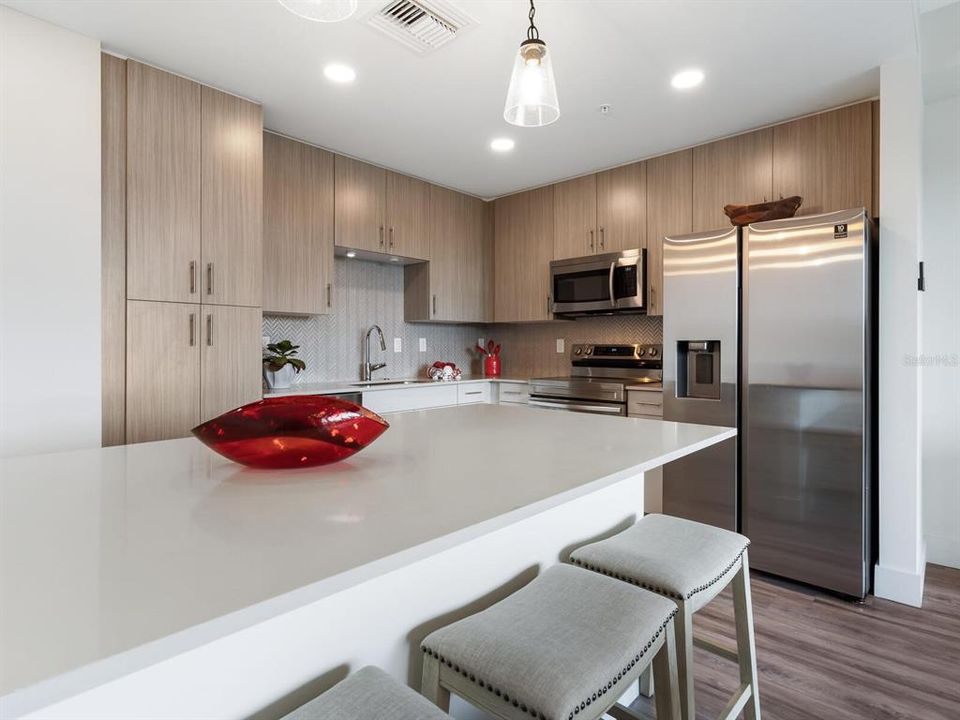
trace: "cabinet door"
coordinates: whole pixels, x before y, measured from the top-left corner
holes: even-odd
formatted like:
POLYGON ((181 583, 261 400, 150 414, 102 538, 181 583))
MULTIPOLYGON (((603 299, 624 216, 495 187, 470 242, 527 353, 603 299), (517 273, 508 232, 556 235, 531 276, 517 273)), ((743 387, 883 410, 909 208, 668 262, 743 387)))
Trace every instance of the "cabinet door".
POLYGON ((422 300, 427 304, 426 316, 432 320, 456 321, 461 319, 464 304, 460 288, 461 264, 467 260, 461 255, 468 242, 465 232, 464 204, 459 193, 436 186, 430 186, 430 234, 429 291, 422 300))
POLYGON ((799 195, 804 199, 797 215, 817 214, 864 206, 872 214, 872 112, 870 103, 866 102, 775 126, 773 130, 773 154, 774 190, 776 198, 799 195))
POLYGON ((405 257, 428 260, 430 240, 427 233, 427 210, 429 202, 430 186, 421 180, 392 172, 386 172, 386 182, 387 252, 405 257))
POLYGON ((377 252, 386 252, 385 221, 385 194, 386 170, 339 155, 335 157, 335 244, 340 246, 377 252))
POLYGON ((205 421, 229 410, 260 399, 262 388, 262 358, 261 349, 262 316, 259 308, 204 305, 202 309, 202 347, 200 367, 201 382, 199 396, 201 421, 205 421))
POLYGON ((204 86, 201 94, 202 116, 202 227, 203 303, 214 304, 260 306, 262 302, 262 190, 263 186, 262 125, 262 109, 259 105, 204 86))
POLYGON ((126 179, 127 207, 127 297, 133 299, 190 302, 200 302, 199 276, 201 253, 200 163, 201 159, 201 91, 198 83, 131 61, 127 61, 127 156, 126 179))
POLYGON ((663 315, 662 295, 663 277, 662 257, 663 237, 692 233, 693 212, 692 185, 693 162, 693 150, 687 150, 646 160, 647 186, 647 261, 648 283, 648 315, 663 315))
POLYGON ((270 133, 264 133, 264 201, 263 312, 290 314, 323 314, 330 313, 333 301, 334 161, 332 153, 270 133))
POLYGON ((138 301, 127 301, 126 419, 126 441, 132 443, 186 437, 200 421, 200 306, 196 304, 138 301))
POLYGON ((554 185, 498 199, 495 206, 495 318, 497 322, 526 321, 540 321, 552 318, 549 278, 549 265, 553 252, 554 224, 554 185))
POLYGON ((612 252, 647 247, 646 215, 647 211, 647 171, 645 163, 634 163, 597 174, 597 232, 598 252, 612 252))
POLYGON ((560 259, 580 257, 598 252, 599 242, 597 235, 597 175, 588 175, 554 185, 554 225, 555 229, 553 259, 560 259))
POLYGON ((487 308, 488 285, 491 281, 490 272, 489 254, 486 235, 487 203, 476 198, 458 194, 462 209, 464 245, 461 250, 462 255, 458 267, 461 292, 459 320, 467 322, 485 322, 490 320, 487 308))
POLYGON ((730 221, 722 210, 726 204, 748 204, 768 201, 773 198, 772 155, 773 129, 766 129, 733 137, 693 148, 693 232, 729 227, 730 221))

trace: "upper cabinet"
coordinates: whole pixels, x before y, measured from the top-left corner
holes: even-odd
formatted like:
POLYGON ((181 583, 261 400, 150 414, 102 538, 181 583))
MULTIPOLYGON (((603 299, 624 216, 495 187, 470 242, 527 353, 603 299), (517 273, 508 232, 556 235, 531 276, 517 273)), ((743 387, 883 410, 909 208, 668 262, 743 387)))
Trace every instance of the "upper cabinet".
POLYGON ((261 301, 262 113, 260 106, 133 61, 127 61, 127 294, 131 299, 259 306, 261 301))
POLYGON ((201 95, 202 138, 201 143, 201 227, 203 278, 202 303, 223 305, 260 306, 262 301, 262 190, 263 186, 262 109, 259 105, 226 93, 204 86, 201 95))
POLYGON ((693 232, 705 231, 730 226, 730 221, 722 210, 726 204, 748 204, 764 202, 773 199, 773 129, 768 128, 703 145, 693 148, 693 232))
POLYGON ((410 321, 470 322, 489 322, 488 284, 492 281, 489 258, 489 239, 486 232, 486 202, 438 186, 429 186, 429 262, 405 265, 405 320, 410 321))
POLYGON ((335 243, 340 246, 375 252, 386 252, 385 220, 386 212, 386 170, 339 155, 335 159, 335 243))
POLYGON ((648 240, 646 223, 647 205, 647 169, 645 161, 623 166, 596 174, 597 206, 597 252, 612 252, 647 247, 648 240))
POLYGON ((575 258, 595 253, 599 247, 597 231, 597 175, 588 175, 554 185, 554 225, 555 229, 553 259, 575 258))
POLYGON ((281 314, 323 314, 331 312, 334 298, 333 284, 334 230, 334 156, 327 151, 270 133, 264 133, 264 198, 263 311, 281 314))
POLYGON ((646 163, 647 181, 647 227, 648 315, 663 315, 662 282, 663 278, 662 259, 663 237, 692 233, 693 213, 693 149, 649 159, 646 163))
POLYGON ((646 247, 646 171, 644 163, 634 163, 597 174, 580 177, 554 185, 554 219, 555 225, 554 260, 646 247))
POLYGON ((417 259, 429 259, 429 240, 427 232, 427 211, 429 200, 429 185, 418 179, 388 171, 369 164, 341 156, 335 156, 335 241, 338 246, 417 259))
POLYGON ((816 214, 864 206, 873 217, 873 115, 871 103, 866 102, 775 126, 773 130, 773 169, 774 197, 800 196, 804 199, 797 215, 816 214))
POLYGON ((549 281, 549 265, 554 250, 554 187, 550 186, 501 198, 495 201, 495 265, 496 270, 495 301, 495 321, 500 322, 523 321, 539 321, 552 319, 552 302, 549 281))
POLYGON ((201 85, 134 61, 127 61, 127 153, 126 174, 127 208, 127 297, 134 299, 186 302, 200 302, 201 222, 201 85))

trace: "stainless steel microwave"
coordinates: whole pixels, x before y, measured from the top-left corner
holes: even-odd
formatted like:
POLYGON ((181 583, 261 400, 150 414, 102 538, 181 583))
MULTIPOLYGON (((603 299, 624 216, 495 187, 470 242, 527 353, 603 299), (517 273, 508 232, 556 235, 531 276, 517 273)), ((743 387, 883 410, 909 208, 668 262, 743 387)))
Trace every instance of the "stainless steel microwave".
POLYGON ((635 249, 621 252, 596 255, 579 258, 553 261, 550 265, 551 290, 553 301, 553 311, 556 315, 571 317, 586 315, 625 313, 645 313, 647 280, 646 259, 646 249, 635 249))

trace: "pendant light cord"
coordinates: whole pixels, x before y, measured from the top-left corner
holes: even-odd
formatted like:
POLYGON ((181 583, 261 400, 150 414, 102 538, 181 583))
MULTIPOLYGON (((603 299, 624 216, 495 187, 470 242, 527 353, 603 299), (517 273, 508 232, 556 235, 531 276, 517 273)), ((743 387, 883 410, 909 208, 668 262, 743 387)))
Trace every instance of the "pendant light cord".
POLYGON ((528 14, 530 25, 527 32, 527 40, 539 40, 539 33, 534 23, 536 9, 534 5, 534 0, 530 0, 530 10, 528 14))

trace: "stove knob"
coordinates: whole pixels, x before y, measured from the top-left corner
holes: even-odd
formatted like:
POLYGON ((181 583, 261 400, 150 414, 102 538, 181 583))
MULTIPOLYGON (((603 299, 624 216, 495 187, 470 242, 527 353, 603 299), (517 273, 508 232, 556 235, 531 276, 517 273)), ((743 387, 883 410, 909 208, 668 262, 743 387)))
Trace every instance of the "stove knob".
POLYGON ((591 356, 593 353, 593 348, 592 346, 588 346, 585 351, 586 356, 591 356))
POLYGON ((643 357, 645 355, 646 351, 644 348, 640 348, 638 352, 639 357, 643 357))
POLYGON ((574 348, 574 354, 578 356, 582 354, 582 349, 579 345, 574 348))
POLYGON ((655 348, 650 348, 649 353, 651 357, 655 357, 658 353, 657 349, 655 348))

